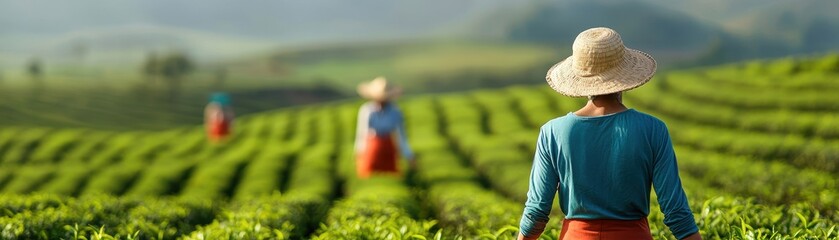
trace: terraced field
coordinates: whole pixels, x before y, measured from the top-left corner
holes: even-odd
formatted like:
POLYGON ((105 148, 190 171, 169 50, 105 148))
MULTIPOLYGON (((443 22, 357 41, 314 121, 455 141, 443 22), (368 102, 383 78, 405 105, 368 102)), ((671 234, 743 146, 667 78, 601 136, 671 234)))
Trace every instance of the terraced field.
MULTIPOLYGON (((509 239, 515 235, 524 200, 539 125, 581 107, 584 102, 559 96, 545 85, 408 97, 399 101, 407 120, 408 136, 420 159, 418 169, 401 177, 381 176, 366 180, 355 179, 351 139, 358 102, 338 102, 294 108, 242 117, 235 124, 236 135, 226 143, 213 145, 206 141, 200 126, 161 131, 111 132, 82 129, 29 128, 3 128, 0 133, 0 239, 66 239, 110 237, 128 239, 509 239)), ((625 94, 626 105, 662 118, 668 125, 676 148, 683 183, 702 233, 708 239, 839 239, 839 94, 839 55, 815 59, 758 62, 662 73, 648 85, 625 94)), ((656 239, 672 239, 660 212, 654 209, 649 218, 656 239)), ((544 239, 556 239, 562 215, 556 210, 544 239)))
MULTIPOLYGON (((131 85, 135 83, 127 80, 113 79, 114 82, 127 81, 110 85, 98 82, 82 82, 77 87, 67 82, 52 81, 45 89, 35 89, 31 85, 23 83, 0 85, 0 117, 0 126, 69 128, 82 128, 115 131, 145 130, 150 131, 159 131, 202 123, 204 107, 213 91, 200 76, 195 76, 196 80, 188 83, 175 98, 171 98, 169 90, 162 86, 149 87, 143 84, 131 85)), ((236 105, 235 112, 240 115, 247 115, 302 103, 320 103, 342 98, 344 94, 322 87, 285 87, 263 83, 259 85, 246 82, 228 90, 236 105)))

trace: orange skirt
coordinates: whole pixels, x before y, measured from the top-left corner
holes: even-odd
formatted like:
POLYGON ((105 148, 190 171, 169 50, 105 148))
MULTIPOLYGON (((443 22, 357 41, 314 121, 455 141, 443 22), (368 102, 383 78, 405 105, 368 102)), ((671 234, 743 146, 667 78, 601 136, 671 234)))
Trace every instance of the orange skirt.
POLYGON ((220 121, 212 121, 210 122, 207 130, 208 130, 208 134, 211 140, 219 140, 225 138, 230 132, 230 125, 229 121, 226 121, 222 120, 220 121))
POLYGON ((571 240, 609 240, 616 239, 653 240, 651 235, 647 219, 643 218, 638 220, 622 220, 600 219, 564 219, 563 226, 560 235, 560 239, 571 240))
POLYGON ((393 140, 389 134, 385 136, 368 136, 366 143, 366 149, 361 154, 357 160, 357 173, 359 177, 366 178, 375 173, 391 173, 398 174, 399 172, 396 160, 397 160, 397 150, 393 140))

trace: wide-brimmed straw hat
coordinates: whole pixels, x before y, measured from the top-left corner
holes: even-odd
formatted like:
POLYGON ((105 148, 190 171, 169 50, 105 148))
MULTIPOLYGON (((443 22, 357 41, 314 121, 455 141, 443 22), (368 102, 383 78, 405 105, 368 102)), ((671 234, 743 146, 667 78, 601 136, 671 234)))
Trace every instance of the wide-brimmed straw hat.
POLYGON ((619 34, 612 29, 600 27, 588 29, 579 34, 573 44, 573 55, 549 68, 546 79, 552 88, 561 94, 573 97, 582 97, 604 95, 629 90, 641 86, 650 80, 656 71, 656 61, 647 53, 625 47, 619 34))
POLYGON ((372 100, 381 101, 390 100, 397 97, 402 93, 402 89, 396 86, 389 82, 383 77, 378 77, 369 82, 362 83, 358 86, 357 91, 360 96, 364 98, 372 100))

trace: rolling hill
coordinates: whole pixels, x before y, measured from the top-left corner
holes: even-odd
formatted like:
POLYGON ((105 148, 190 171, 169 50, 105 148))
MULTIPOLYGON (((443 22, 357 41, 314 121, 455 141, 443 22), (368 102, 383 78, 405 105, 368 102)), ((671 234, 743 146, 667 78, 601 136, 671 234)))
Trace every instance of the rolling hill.
POLYGON ((569 48, 576 34, 590 27, 607 26, 620 32, 628 45, 647 51, 663 60, 665 65, 688 66, 715 64, 753 58, 772 58, 793 55, 817 54, 839 50, 839 20, 835 13, 839 7, 835 1, 821 0, 792 1, 786 0, 760 1, 666 1, 652 0, 618 1, 611 0, 575 1, 539 1, 524 3, 498 11, 478 21, 469 27, 475 34, 514 41, 548 43, 560 48, 569 48))

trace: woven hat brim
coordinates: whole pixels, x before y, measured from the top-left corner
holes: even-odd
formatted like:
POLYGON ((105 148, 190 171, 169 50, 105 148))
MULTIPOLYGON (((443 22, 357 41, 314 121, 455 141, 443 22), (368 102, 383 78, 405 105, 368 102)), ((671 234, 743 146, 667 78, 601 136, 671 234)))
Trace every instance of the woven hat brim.
POLYGON ((357 92, 361 97, 369 100, 373 100, 377 101, 394 99, 400 96, 402 92, 402 89, 398 87, 394 87, 383 92, 374 90, 370 88, 370 83, 362 83, 357 87, 357 92))
POLYGON ((580 76, 575 73, 573 67, 573 56, 569 57, 550 68, 545 79, 553 89, 561 94, 572 97, 582 97, 603 95, 630 90, 638 87, 650 81, 656 71, 657 65, 656 61, 648 54, 637 50, 626 48, 626 53, 623 59, 617 66, 599 73, 589 76, 580 76))

